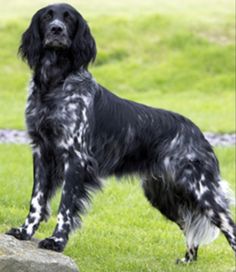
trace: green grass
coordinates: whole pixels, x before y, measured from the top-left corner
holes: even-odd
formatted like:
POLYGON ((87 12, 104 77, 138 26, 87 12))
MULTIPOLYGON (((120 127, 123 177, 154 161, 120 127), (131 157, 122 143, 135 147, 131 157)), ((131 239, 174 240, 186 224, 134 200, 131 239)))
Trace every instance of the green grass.
MULTIPOLYGON (((150 206, 144 197, 138 181, 129 182, 124 180, 117 182, 113 179, 109 179, 103 193, 98 193, 94 198, 93 204, 84 220, 83 228, 72 235, 65 253, 73 258, 80 268, 81 272, 132 272, 150 271, 167 272, 171 271, 206 272, 233 272, 234 262, 233 253, 222 234, 215 242, 200 249, 198 262, 189 266, 176 266, 173 260, 184 255, 185 247, 183 236, 176 225, 164 219, 157 211, 150 206)), ((0 145, 0 197, 0 231, 4 232, 13 226, 19 226, 27 214, 32 184, 32 166, 30 150, 27 146, 13 145, 0 145)), ((232 188, 235 188, 235 153, 233 148, 217 148, 216 152, 221 163, 222 175, 225 179, 229 180, 232 188)), ((59 199, 58 194, 52 205, 53 215, 49 222, 42 224, 36 236, 41 239, 51 234, 56 222, 56 212, 59 199)))
MULTIPOLYGON (((234 25, 235 21, 232 1, 225 0, 205 1, 184 0, 166 1, 161 0, 137 1, 102 1, 93 0, 89 1, 82 0, 79 6, 82 13, 88 20, 98 46, 98 57, 91 70, 97 81, 120 96, 153 106, 169 109, 183 114, 190 118, 204 131, 227 132, 235 132, 235 49, 234 42, 235 38, 234 25)), ((24 108, 26 97, 26 87, 30 74, 28 68, 16 56, 21 34, 29 23, 31 15, 41 6, 45 5, 46 1, 14 1, 14 9, 11 1, 4 2, 0 0, 3 15, 0 20, 0 128, 24 128, 24 108)))
MULTIPOLYGON (((233 13, 235 4, 232 0, 208 0, 207 2, 204 0, 174 0, 170 1, 156 0, 149 0, 145 1, 141 0, 122 0, 118 1, 96 0, 80 0, 79 2, 75 0, 67 0, 63 1, 73 5, 79 9, 83 14, 85 13, 94 16, 107 14, 116 15, 126 15, 130 16, 140 14, 148 14, 154 12, 173 15, 179 15, 192 20, 220 21, 225 16, 233 13)), ((51 3, 58 3, 58 0, 47 1, 49 0, 40 0, 36 1, 24 0, 26 1, 20 0, 8 1, 0 0, 1 10, 2 11, 1 16, 4 19, 19 17, 28 17, 30 13, 34 12, 40 8, 51 3)))

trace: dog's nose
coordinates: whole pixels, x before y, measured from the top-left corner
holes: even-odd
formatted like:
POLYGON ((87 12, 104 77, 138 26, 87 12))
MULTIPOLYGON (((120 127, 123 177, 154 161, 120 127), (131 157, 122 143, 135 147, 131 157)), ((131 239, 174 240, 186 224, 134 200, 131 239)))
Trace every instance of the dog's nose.
POLYGON ((63 29, 61 26, 57 25, 52 25, 50 30, 51 32, 52 33, 57 35, 58 34, 62 34, 60 33, 64 30, 63 29))
POLYGON ((64 23, 61 21, 57 19, 53 21, 52 21, 49 26, 50 27, 49 29, 52 34, 57 35, 61 34, 64 30, 65 32, 65 28, 66 28, 64 23))

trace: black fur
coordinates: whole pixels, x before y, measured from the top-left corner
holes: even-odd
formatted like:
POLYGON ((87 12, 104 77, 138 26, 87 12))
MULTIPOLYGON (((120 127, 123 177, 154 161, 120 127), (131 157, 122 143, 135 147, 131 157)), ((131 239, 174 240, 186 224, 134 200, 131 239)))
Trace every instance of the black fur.
POLYGON ((92 191, 101 188, 100 178, 110 176, 135 175, 141 177, 144 192, 150 203, 169 219, 178 224, 186 236, 188 250, 181 262, 190 262, 197 259, 197 250, 200 243, 208 242, 214 239, 217 227, 224 233, 232 248, 236 250, 236 228, 229 214, 229 202, 221 179, 217 160, 211 147, 198 128, 189 120, 182 116, 172 112, 153 108, 119 98, 95 82, 86 67, 96 58, 96 46, 87 24, 80 14, 68 4, 50 5, 40 10, 35 14, 29 27, 23 35, 19 52, 33 70, 33 75, 26 110, 26 118, 29 136, 31 137, 34 160, 34 183, 30 211, 23 225, 18 229, 13 229, 7 233, 19 239, 31 239, 42 220, 46 220, 49 214, 48 203, 57 187, 64 186, 58 216, 58 223, 52 236, 40 242, 39 246, 43 248, 62 251, 67 243, 70 231, 80 223, 80 216, 92 191))

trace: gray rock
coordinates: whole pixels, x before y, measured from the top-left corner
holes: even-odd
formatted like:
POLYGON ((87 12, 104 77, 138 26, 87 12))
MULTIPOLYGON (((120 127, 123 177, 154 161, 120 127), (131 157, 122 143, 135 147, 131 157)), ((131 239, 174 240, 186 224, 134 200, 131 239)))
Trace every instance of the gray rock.
POLYGON ((0 271, 3 272, 79 272, 74 262, 68 257, 62 254, 47 250, 39 249, 37 247, 38 241, 34 239, 35 240, 29 241, 20 241, 11 236, 0 234, 0 271))

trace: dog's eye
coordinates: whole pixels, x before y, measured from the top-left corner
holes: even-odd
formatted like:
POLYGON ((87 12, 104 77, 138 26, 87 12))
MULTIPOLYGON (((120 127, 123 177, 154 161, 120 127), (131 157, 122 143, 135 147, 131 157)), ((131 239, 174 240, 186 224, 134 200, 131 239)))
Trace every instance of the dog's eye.
POLYGON ((44 20, 48 20, 52 19, 53 15, 53 11, 51 10, 49 10, 43 17, 44 20))
POLYGON ((65 11, 63 15, 64 17, 64 19, 70 19, 71 17, 68 11, 65 11))

